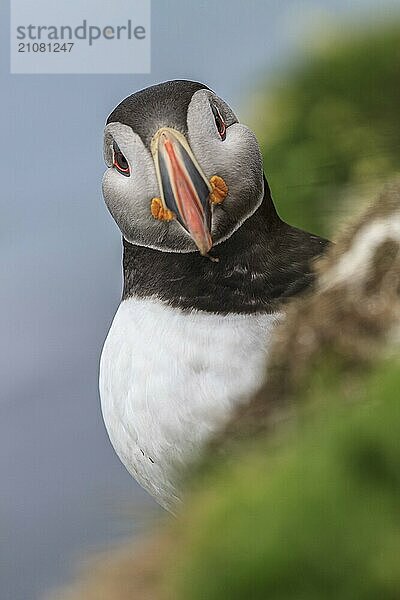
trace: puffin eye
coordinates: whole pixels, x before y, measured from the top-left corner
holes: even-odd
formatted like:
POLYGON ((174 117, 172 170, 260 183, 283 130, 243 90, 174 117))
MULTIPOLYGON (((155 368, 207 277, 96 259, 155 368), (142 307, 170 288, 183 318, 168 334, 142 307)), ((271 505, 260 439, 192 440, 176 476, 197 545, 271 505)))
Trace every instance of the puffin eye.
POLYGON ((215 121, 216 126, 221 139, 225 141, 226 135, 226 124, 224 120, 218 107, 214 104, 211 105, 211 106, 215 121))
POLYGON ((129 165, 125 157, 119 148, 115 141, 113 143, 113 165, 118 172, 125 176, 130 177, 130 170, 129 165))

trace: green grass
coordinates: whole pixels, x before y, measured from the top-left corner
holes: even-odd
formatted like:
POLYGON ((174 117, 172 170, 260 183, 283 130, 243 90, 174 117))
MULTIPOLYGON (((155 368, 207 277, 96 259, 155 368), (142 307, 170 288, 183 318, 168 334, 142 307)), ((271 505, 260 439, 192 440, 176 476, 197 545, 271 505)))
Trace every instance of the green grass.
POLYGON ((338 216, 354 212, 353 203, 355 199, 368 199, 384 181, 400 170, 400 23, 396 21, 388 27, 378 27, 365 32, 348 32, 335 40, 323 51, 317 52, 308 61, 266 88, 258 108, 261 118, 255 120, 257 133, 261 143, 266 171, 280 213, 288 222, 323 235, 329 234, 338 216))
POLYGON ((281 436, 280 443, 262 441, 229 463, 219 466, 214 473, 200 483, 179 528, 180 544, 171 585, 177 589, 176 597, 187 600, 294 599, 298 600, 327 599, 396 599, 400 597, 400 443, 399 362, 381 362, 373 372, 356 373, 354 382, 347 376, 348 385, 353 385, 352 405, 344 401, 339 371, 328 367, 322 377, 320 369, 310 377, 310 383, 304 398, 305 407, 296 426, 281 436))

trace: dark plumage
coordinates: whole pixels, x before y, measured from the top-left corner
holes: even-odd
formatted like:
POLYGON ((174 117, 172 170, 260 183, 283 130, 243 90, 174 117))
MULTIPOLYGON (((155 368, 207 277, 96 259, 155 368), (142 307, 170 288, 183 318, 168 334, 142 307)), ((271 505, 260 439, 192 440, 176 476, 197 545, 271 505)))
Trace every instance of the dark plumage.
POLYGON ((200 89, 210 89, 202 83, 181 80, 167 81, 165 84, 148 87, 125 98, 112 112, 107 119, 107 123, 118 122, 128 125, 140 136, 145 145, 149 146, 152 135, 161 126, 173 127, 187 135, 187 126, 186 117, 188 107, 194 93, 200 89), (170 97, 174 100, 166 104, 165 97, 170 97))
POLYGON ((124 280, 123 299, 133 296, 146 297, 156 297, 175 307, 183 309, 194 309, 221 313, 236 312, 241 313, 276 312, 284 301, 308 288, 314 280, 313 259, 320 255, 329 244, 328 240, 290 226, 280 219, 275 209, 266 180, 264 200, 257 210, 229 239, 216 246, 212 253, 220 262, 207 261, 197 253, 161 253, 156 250, 133 245, 123 239, 124 251, 124 280))

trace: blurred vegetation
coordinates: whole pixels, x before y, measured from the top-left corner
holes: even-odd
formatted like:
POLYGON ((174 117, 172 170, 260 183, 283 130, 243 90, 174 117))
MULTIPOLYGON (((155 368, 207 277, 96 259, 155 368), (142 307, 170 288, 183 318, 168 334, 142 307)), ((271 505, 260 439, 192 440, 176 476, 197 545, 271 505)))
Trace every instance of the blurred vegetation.
POLYGON ((393 25, 368 31, 354 31, 337 36, 289 72, 285 72, 279 81, 269 82, 268 87, 259 93, 253 108, 257 117, 253 125, 261 142, 266 173, 277 205, 283 218, 294 225, 325 235, 331 233, 334 225, 350 212, 354 212, 353 203, 373 197, 379 187, 387 178, 400 171, 400 24, 397 20, 393 25))
POLYGON ((331 599, 351 600, 400 598, 400 445, 398 441, 400 426, 400 404, 397 397, 400 384, 400 362, 384 361, 371 372, 355 373, 347 383, 353 386, 352 408, 342 406, 341 369, 330 366, 312 374, 305 404, 321 405, 318 412, 303 415, 303 425, 279 441, 279 447, 263 441, 239 459, 219 467, 205 484, 201 483, 180 526, 179 553, 174 560, 174 577, 170 587, 179 590, 171 597, 188 600, 237 600, 331 599))

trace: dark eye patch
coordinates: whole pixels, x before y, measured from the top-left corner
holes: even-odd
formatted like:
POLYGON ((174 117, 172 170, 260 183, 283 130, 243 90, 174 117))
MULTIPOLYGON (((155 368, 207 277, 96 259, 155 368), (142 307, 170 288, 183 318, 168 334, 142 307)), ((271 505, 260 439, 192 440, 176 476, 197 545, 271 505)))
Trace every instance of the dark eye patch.
POLYGON ((221 140, 225 140, 226 136, 226 132, 227 126, 219 108, 213 103, 211 103, 211 108, 213 113, 216 126, 218 132, 220 136, 221 140))
POLYGON ((115 141, 113 141, 113 165, 116 170, 121 174, 127 177, 131 176, 130 175, 130 168, 128 162, 115 141))

